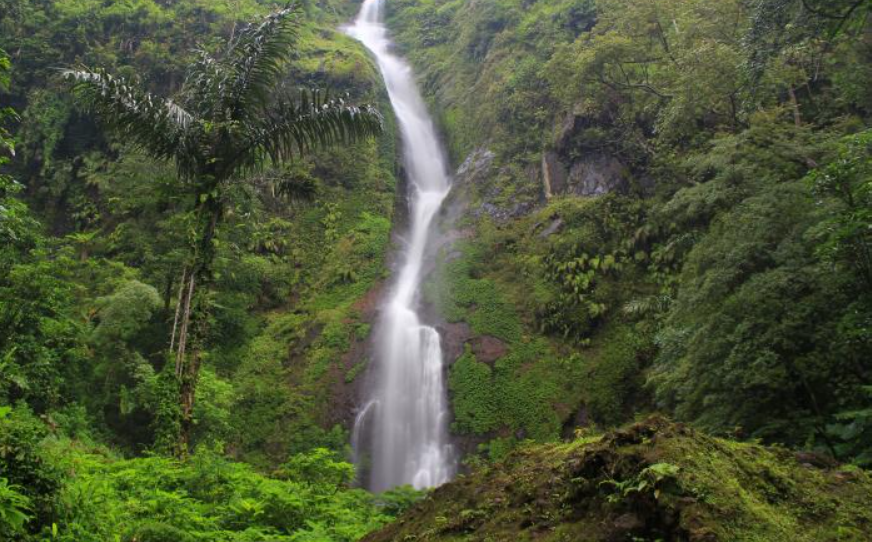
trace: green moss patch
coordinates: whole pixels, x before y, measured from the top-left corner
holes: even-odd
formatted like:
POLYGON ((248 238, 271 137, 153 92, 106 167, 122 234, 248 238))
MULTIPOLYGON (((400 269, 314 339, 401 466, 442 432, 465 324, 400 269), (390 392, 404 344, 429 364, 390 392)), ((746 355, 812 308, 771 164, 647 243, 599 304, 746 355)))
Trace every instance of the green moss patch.
POLYGON ((370 542, 405 540, 424 541, 586 541, 653 540, 804 542, 868 540, 872 519, 872 479, 863 471, 839 468, 823 469, 799 462, 791 451, 717 439, 656 416, 643 422, 597 437, 582 438, 567 444, 526 447, 509 454, 503 461, 443 486, 387 528, 363 539, 370 542))

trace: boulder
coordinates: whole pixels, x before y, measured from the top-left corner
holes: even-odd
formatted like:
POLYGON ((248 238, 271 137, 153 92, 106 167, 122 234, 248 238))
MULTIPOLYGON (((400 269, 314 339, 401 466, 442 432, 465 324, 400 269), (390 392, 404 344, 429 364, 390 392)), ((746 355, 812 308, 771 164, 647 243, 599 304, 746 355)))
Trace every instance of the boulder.
POLYGON ((574 162, 571 167, 568 177, 566 192, 581 196, 597 196, 615 192, 625 192, 629 187, 628 169, 616 158, 604 153, 594 153, 574 162))
POLYGON ((478 361, 491 365, 508 352, 508 347, 504 342, 497 338, 483 334, 482 336, 474 337, 470 340, 470 345, 473 353, 478 361))

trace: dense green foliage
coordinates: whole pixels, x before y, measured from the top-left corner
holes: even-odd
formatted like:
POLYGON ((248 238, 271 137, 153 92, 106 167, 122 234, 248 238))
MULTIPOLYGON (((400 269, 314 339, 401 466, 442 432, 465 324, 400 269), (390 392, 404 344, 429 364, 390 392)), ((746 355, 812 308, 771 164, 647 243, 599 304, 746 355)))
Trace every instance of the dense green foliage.
MULTIPOLYGON (((174 374, 179 389, 178 414, 161 411, 156 424, 162 431, 157 440, 183 458, 189 452, 192 436, 196 391, 212 302, 210 290, 215 280, 214 264, 220 240, 215 236, 231 205, 227 193, 231 184, 256 183, 256 177, 316 149, 341 143, 346 145, 381 133, 382 117, 372 106, 354 106, 319 89, 301 91, 299 98, 291 98, 280 90, 290 59, 297 47, 300 7, 291 4, 239 29, 216 55, 201 48, 189 69, 178 98, 160 98, 119 77, 100 69, 66 69, 62 73, 78 101, 102 122, 152 159, 171 161, 192 199, 186 210, 193 221, 188 226, 188 253, 183 261, 169 348, 175 357, 174 374), (178 427, 176 436, 163 430, 178 427)), ((294 180, 283 186, 298 188, 294 180)))
POLYGON ((542 2, 435 0, 391 2, 390 19, 442 122, 455 162, 465 162, 454 197, 470 210, 452 226, 475 240, 444 251, 448 261, 439 286, 447 319, 468 322, 476 334, 508 339, 493 306, 513 316, 513 335, 539 346, 510 382, 466 354, 451 370, 458 431, 476 433, 500 443, 522 420, 499 402, 522 375, 539 372, 532 387, 558 385, 522 412, 548 410, 550 422, 614 424, 641 410, 659 409, 717 433, 821 449, 845 459, 867 463, 872 304, 868 274, 869 163, 870 65, 868 2, 620 0, 542 2))
MULTIPOLYGON (((0 538, 16 540, 353 540, 384 523, 416 497, 410 492, 378 499, 349 487, 353 482, 343 423, 348 413, 335 411, 324 398, 350 395, 348 350, 368 334, 359 303, 382 278, 395 190, 393 136, 354 143, 341 152, 315 152, 221 187, 222 218, 215 231, 207 332, 203 340, 191 439, 193 458, 184 463, 142 453, 164 449, 159 437, 176 433, 178 396, 167 357, 181 270, 196 232, 198 185, 169 165, 148 157, 126 133, 105 132, 75 105, 56 67, 86 64, 124 77, 156 94, 177 96, 191 63, 233 36, 241 44, 244 24, 273 10, 274 5, 251 2, 6 2, 0 16, 0 47, 14 52, 11 63, 2 54, 2 97, 21 113, 3 109, 2 161, 12 159, 0 179, 0 424, 0 538)), ((327 86, 357 102, 384 100, 372 64, 358 46, 332 28, 343 6, 305 4, 302 22, 296 26, 296 52, 274 65, 296 85, 327 86)), ((161 126, 129 125, 141 133, 161 126)))
MULTIPOLYGON (((456 352, 447 373, 455 441, 468 467, 484 471, 439 491, 375 539, 662 539, 697 537, 699 540, 866 540, 869 476, 860 470, 802 467, 785 448, 741 445, 658 420, 603 437, 531 448, 527 440, 543 442, 593 433, 656 410, 719 436, 818 452, 800 454, 802 463, 831 465, 822 454, 866 467, 872 464, 872 5, 867 0, 388 0, 388 20, 400 48, 414 65, 458 171, 443 225, 453 241, 443 246, 422 295, 450 350, 456 352)), ((285 29, 275 18, 262 27, 244 26, 284 6, 261 0, 0 0, 0 540, 288 541, 356 540, 391 521, 420 496, 406 488, 378 496, 354 488, 353 467, 345 462, 357 388, 368 367, 366 346, 386 270, 401 171, 393 122, 378 75, 362 48, 336 29, 359 6, 342 0, 301 1, 299 20, 285 29), (357 114, 347 104, 374 103, 384 113, 384 135, 332 151, 314 147, 346 138, 342 114, 330 117, 326 132, 311 124, 282 123, 322 111, 323 95, 302 95, 290 88, 331 88, 332 96, 349 95, 331 111, 357 114), (184 278, 201 266, 189 417, 179 415, 177 306, 185 304, 184 278), (191 457, 169 458, 177 434, 188 432, 191 457), (274 23, 288 31, 273 49, 262 41, 274 23)))
POLYGON ((414 500, 415 494, 401 489, 375 497, 362 490, 347 488, 354 475, 352 465, 336 460, 335 453, 321 448, 293 456, 268 476, 255 472, 250 466, 227 460, 219 450, 203 447, 185 463, 157 455, 125 460, 104 447, 93 444, 85 434, 77 433, 75 441, 49 434, 42 422, 21 408, 11 414, 3 411, 0 421, 0 466, 5 477, 0 485, 0 532, 6 540, 25 533, 22 520, 31 519, 28 529, 47 539, 70 541, 103 541, 110 540, 168 542, 201 540, 208 541, 277 541, 354 540, 385 523, 414 500))

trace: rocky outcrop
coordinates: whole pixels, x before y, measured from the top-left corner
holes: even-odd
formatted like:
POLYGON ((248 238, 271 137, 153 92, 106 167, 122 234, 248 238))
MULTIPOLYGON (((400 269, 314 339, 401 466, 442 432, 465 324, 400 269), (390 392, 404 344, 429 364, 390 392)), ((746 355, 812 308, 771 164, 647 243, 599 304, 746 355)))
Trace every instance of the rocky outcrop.
POLYGON ((445 364, 450 366, 461 357, 464 351, 464 345, 473 337, 474 333, 469 325, 463 322, 457 323, 446 323, 437 327, 441 338, 445 364))
POLYGON ((473 216, 478 218, 486 214, 496 221, 501 222, 527 215, 535 209, 535 204, 531 202, 520 202, 508 208, 501 207, 487 202, 480 205, 477 209, 473 211, 473 216))
POLYGON ((508 346, 500 339, 486 335, 476 335, 470 326, 462 321, 457 323, 445 323, 437 327, 442 339, 442 347, 446 365, 453 365, 463 354, 467 343, 478 361, 489 364, 493 364, 500 358, 508 353, 508 346))
POLYGON ((566 177, 567 179, 566 169, 557 153, 552 151, 547 151, 543 154, 542 163, 542 173, 543 189, 545 198, 549 200, 552 196, 563 194, 566 188, 566 177))
POLYGON ((546 151, 543 155, 541 168, 542 172, 542 185, 543 194, 546 200, 558 195, 572 195, 588 197, 598 196, 614 192, 626 192, 629 188, 629 170, 615 157, 602 151, 592 151, 566 165, 560 154, 555 151, 546 151))
POLYGON ((477 361, 492 365, 500 358, 508 353, 508 346, 504 342, 497 338, 486 335, 474 337, 470 341, 471 349, 477 361))
POLYGON ((551 221, 551 222, 543 231, 539 233, 539 237, 546 238, 557 233, 563 229, 564 223, 562 219, 558 217, 551 221))
POLYGON ((476 197, 466 199, 479 202, 471 206, 469 212, 476 218, 487 216, 498 222, 505 222, 528 214, 544 201, 556 196, 569 195, 593 197, 615 192, 626 192, 629 188, 629 170, 618 158, 601 150, 593 150, 585 153, 579 158, 569 159, 570 152, 566 146, 571 146, 571 133, 575 128, 575 123, 567 121, 562 130, 566 132, 559 138, 563 146, 543 152, 540 166, 533 163, 520 172, 508 166, 499 167, 494 152, 485 147, 476 148, 468 155, 455 174, 455 197, 464 198, 456 194, 476 194, 476 197), (512 200, 505 197, 508 189, 513 196, 525 195, 512 200), (541 186, 541 194, 536 196, 537 184, 541 186))
POLYGON ((625 192, 629 187, 629 177, 627 169, 617 158, 604 153, 595 153, 573 163, 569 173, 567 184, 567 192, 573 194, 581 196, 597 196, 615 192, 625 192))
MULTIPOLYGON (((457 170, 454 177, 454 188, 450 200, 464 200, 464 206, 468 206, 470 212, 475 219, 486 215, 499 223, 528 214, 536 207, 536 201, 515 201, 508 205, 500 202, 506 188, 500 179, 511 178, 511 173, 505 168, 497 169, 495 162, 496 154, 485 147, 479 147, 472 151, 457 170), (477 204, 469 203, 479 199, 477 204), (474 193, 476 197, 469 197, 474 193)), ((538 183, 538 169, 534 168, 525 172, 528 176, 532 176, 531 183, 538 183)))
POLYGON ((628 167, 614 154, 608 150, 598 134, 603 121, 590 119, 580 113, 581 108, 576 107, 555 126, 554 139, 551 147, 543 153, 541 168, 543 194, 546 200, 558 195, 574 195, 588 197, 593 197, 615 192, 626 192, 630 186, 630 172, 628 167))
POLYGON ((460 185, 469 184, 483 181, 487 179, 496 156, 493 152, 484 147, 479 147, 472 151, 467 157, 458 169, 455 175, 455 184, 460 185))

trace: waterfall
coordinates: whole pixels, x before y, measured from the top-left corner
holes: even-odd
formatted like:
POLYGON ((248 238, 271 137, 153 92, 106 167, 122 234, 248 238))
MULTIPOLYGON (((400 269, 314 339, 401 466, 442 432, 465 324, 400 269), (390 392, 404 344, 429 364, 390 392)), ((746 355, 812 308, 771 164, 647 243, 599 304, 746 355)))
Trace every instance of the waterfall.
POLYGON ((380 491, 408 483, 419 489, 437 486, 447 481, 453 475, 453 460, 446 427, 448 412, 440 337, 436 329, 421 323, 417 310, 422 274, 433 222, 450 188, 445 157, 430 116, 417 88, 410 67, 400 58, 390 52, 391 44, 382 21, 383 0, 365 0, 355 23, 346 29, 348 34, 362 42, 373 54, 383 77, 401 131, 403 156, 409 183, 409 229, 394 284, 382 307, 375 337, 375 355, 372 377, 371 396, 357 417, 353 433, 356 458, 360 456, 362 443, 361 433, 366 432, 371 461, 369 489, 380 491))

